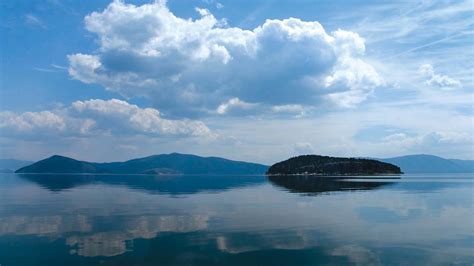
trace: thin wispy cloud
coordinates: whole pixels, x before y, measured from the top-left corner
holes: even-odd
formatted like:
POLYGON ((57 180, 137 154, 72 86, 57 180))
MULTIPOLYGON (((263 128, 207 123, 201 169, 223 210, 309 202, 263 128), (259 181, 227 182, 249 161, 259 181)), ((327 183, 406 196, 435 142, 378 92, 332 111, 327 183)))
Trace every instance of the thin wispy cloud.
POLYGON ((409 49, 390 56, 386 58, 381 59, 384 60, 389 60, 400 56, 405 54, 410 53, 417 51, 421 49, 427 48, 434 45, 453 39, 459 37, 466 35, 473 35, 474 33, 473 31, 469 31, 467 32, 463 32, 459 33, 437 40, 418 46, 409 49))
POLYGON ((33 69, 40 72, 55 73, 61 72, 55 69, 42 68, 38 67, 34 67, 33 69))
POLYGON ((68 70, 68 68, 64 66, 60 66, 55 64, 51 64, 50 67, 46 68, 42 67, 34 67, 33 69, 36 71, 50 73, 58 73, 67 72, 68 70))
POLYGON ((43 20, 36 16, 32 14, 27 14, 24 16, 24 20, 27 25, 34 27, 43 28, 41 29, 46 29, 47 27, 43 20))

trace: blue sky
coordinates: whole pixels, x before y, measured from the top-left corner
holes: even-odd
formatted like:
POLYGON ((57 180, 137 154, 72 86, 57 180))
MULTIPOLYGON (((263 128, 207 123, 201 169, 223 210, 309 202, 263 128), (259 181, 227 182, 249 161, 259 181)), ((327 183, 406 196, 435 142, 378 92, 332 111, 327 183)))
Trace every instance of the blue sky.
POLYGON ((207 0, 185 1, 3 1, 0 5, 1 68, 0 85, 0 157, 36 160, 56 153, 86 160, 103 161, 121 160, 158 153, 178 152, 220 156, 234 159, 270 163, 298 154, 311 153, 340 156, 386 157, 417 153, 428 153, 451 158, 474 159, 473 81, 474 37, 474 1, 225 1, 207 0))

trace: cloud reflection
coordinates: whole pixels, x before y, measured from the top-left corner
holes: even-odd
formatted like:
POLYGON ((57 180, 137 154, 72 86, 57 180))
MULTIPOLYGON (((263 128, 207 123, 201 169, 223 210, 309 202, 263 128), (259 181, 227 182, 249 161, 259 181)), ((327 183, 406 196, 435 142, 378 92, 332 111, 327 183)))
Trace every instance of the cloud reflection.
POLYGON ((130 251, 126 244, 129 241, 136 239, 148 239, 155 238, 159 233, 166 232, 179 232, 179 233, 196 231, 206 229, 209 217, 202 215, 195 215, 193 216, 145 216, 135 217, 126 220, 121 227, 113 231, 99 232, 88 235, 80 235, 68 237, 66 240, 67 245, 73 247, 72 252, 74 254, 87 257, 104 256, 115 256, 130 251))

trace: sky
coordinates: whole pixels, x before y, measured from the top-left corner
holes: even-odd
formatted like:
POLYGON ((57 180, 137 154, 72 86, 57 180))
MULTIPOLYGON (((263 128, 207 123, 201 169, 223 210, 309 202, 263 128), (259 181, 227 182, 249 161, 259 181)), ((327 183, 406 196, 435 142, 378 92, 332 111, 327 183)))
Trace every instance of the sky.
POLYGON ((76 1, 62 0, 24 1, 4 0, 0 4, 0 158, 37 160, 56 154, 91 161, 117 161, 156 154, 180 152, 270 164, 300 154, 383 158, 411 154, 432 154, 448 158, 474 159, 474 1, 292 1, 263 0, 259 1, 194 0, 144 1, 76 1))

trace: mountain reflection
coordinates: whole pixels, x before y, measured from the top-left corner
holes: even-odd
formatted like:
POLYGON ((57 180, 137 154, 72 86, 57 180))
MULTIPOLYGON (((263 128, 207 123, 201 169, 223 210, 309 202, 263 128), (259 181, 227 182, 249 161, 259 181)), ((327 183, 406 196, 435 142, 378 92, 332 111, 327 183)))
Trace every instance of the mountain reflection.
POLYGON ((315 196, 326 193, 341 191, 368 190, 379 188, 386 185, 392 184, 395 182, 374 180, 377 182, 371 181, 365 181, 349 180, 338 177, 314 176, 268 176, 268 179, 276 186, 284 188, 290 192, 295 193, 301 193, 313 196, 315 196))
POLYGON ((22 178, 35 183, 51 191, 60 191, 90 184, 101 184, 125 186, 131 189, 139 190, 150 193, 171 194, 192 194, 206 191, 213 192, 217 192, 235 188, 256 185, 266 183, 265 176, 193 176, 189 175, 173 176, 143 175, 92 175, 58 174, 17 174, 22 178))

